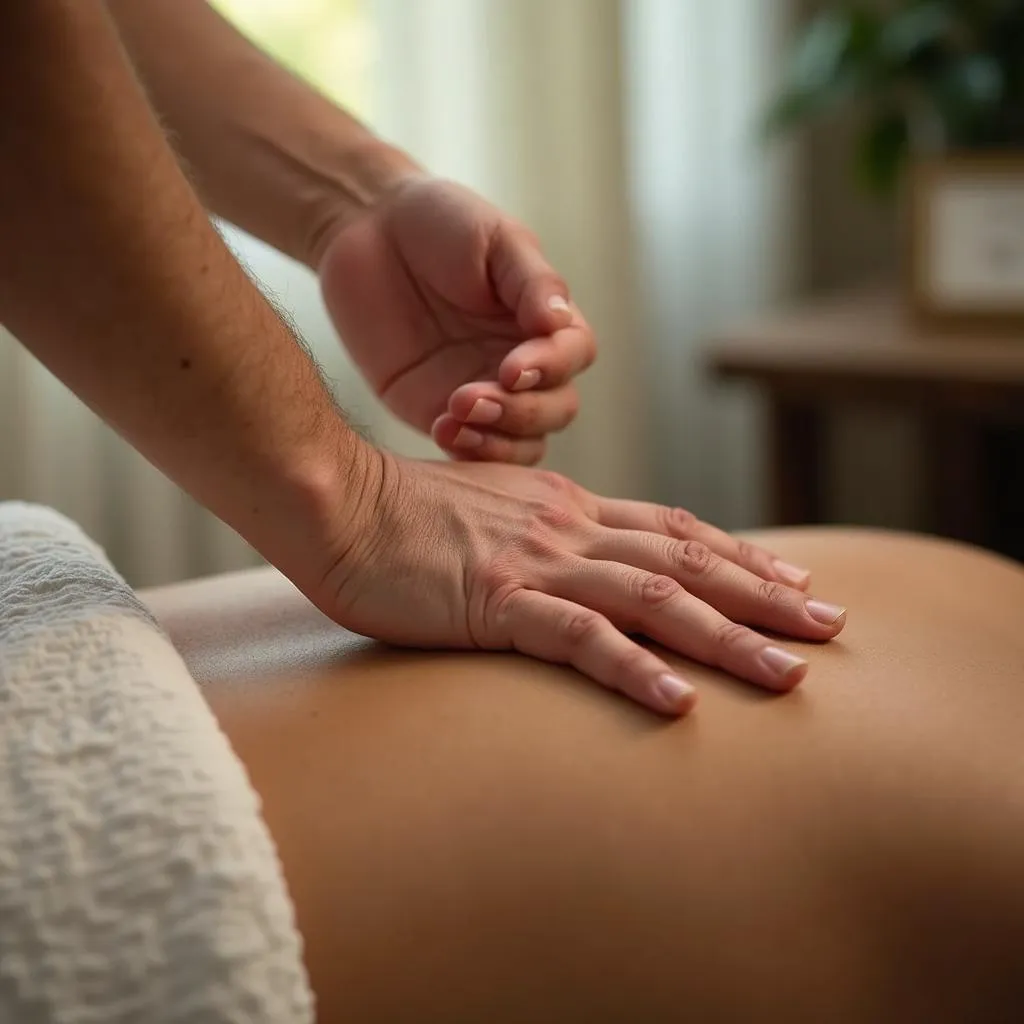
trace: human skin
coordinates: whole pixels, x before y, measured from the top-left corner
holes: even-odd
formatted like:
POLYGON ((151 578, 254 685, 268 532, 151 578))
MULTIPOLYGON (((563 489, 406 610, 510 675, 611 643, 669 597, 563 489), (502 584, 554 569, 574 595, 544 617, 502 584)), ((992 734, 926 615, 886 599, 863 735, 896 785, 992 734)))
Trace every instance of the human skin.
POLYGON ((767 697, 693 663, 684 670, 703 684, 701 705, 689 719, 673 724, 583 684, 573 673, 512 656, 411 653, 379 648, 337 631, 272 574, 242 574, 145 595, 182 653, 260 793, 294 899, 321 1021, 412 1022, 775 1022, 790 1024, 999 1024, 1024 1017, 1024 891, 1019 872, 1024 859, 1024 645, 1024 570, 985 553, 940 541, 879 533, 817 530, 771 535, 762 541, 804 565, 860 610, 841 640, 815 652, 816 676, 793 695, 767 697))
POLYGON ((416 462, 377 450, 350 430, 301 345, 245 275, 210 224, 143 95, 103 3, 41 0, 0 6, 0 273, 0 321, 144 455, 244 536, 328 615, 361 632, 404 645, 518 650, 580 667, 595 679, 671 715, 692 707, 694 690, 624 632, 641 627, 676 649, 721 664, 755 684, 788 690, 804 676, 806 662, 745 628, 749 622, 824 642, 839 633, 845 611, 763 577, 781 572, 773 558, 677 511, 599 499, 560 477, 506 464, 416 462))
POLYGON ((0 321, 64 382, 148 458, 289 573, 310 571, 317 553, 312 548, 338 514, 324 490, 357 491, 367 446, 347 427, 311 361, 223 244, 181 170, 134 76, 102 3, 43 0, 0 7, 0 321))
POLYGON ((453 457, 533 464, 543 456, 546 436, 573 421, 579 405, 573 378, 593 362, 594 333, 570 299, 568 286, 544 256, 537 238, 524 226, 465 187, 432 178, 406 154, 377 137, 361 123, 248 42, 204 0, 111 0, 109 5, 146 87, 211 209, 319 272, 327 306, 351 355, 376 392, 397 415, 434 438, 453 457))

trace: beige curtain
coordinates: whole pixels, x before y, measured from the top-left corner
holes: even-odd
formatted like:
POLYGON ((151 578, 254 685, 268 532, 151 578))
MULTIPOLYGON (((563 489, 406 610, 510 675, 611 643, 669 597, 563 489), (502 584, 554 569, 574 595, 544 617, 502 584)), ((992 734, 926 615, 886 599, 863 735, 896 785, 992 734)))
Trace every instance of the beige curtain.
POLYGON ((681 504, 728 529, 748 527, 761 521, 762 469, 759 427, 752 395, 716 385, 708 376, 704 351, 709 338, 729 324, 782 302, 792 291, 797 275, 793 159, 787 148, 766 149, 759 141, 758 124, 768 95, 775 86, 787 42, 792 8, 787 0, 624 0, 629 109, 630 199, 635 218, 637 266, 649 359, 645 388, 654 445, 653 495, 660 501, 681 504))

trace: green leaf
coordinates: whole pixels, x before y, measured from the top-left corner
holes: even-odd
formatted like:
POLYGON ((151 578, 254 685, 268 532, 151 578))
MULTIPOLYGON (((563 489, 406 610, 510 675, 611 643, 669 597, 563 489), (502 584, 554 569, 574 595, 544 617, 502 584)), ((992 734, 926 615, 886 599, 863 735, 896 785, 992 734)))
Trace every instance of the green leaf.
POLYGON ((858 177, 867 189, 880 196, 890 195, 896 188, 908 156, 910 147, 910 129, 906 113, 888 107, 876 114, 863 135, 858 154, 858 177))
POLYGON ((830 86, 839 74, 857 30, 855 13, 834 8, 824 12, 811 23, 793 59, 790 74, 790 84, 805 91, 813 91, 830 86))
POLYGON ((1004 94, 1006 78, 1002 65, 992 56, 981 53, 974 53, 956 60, 951 64, 943 77, 945 92, 949 99, 963 107, 991 107, 1001 102, 1004 94))
POLYGON ((812 21, 797 46, 783 87, 767 112, 764 125, 765 134, 770 136, 786 130, 799 123, 828 112, 856 93, 867 79, 879 28, 877 17, 857 5, 845 7, 835 6, 823 12, 812 21))
POLYGON ((952 59, 929 78, 926 84, 926 90, 943 124, 950 143, 960 147, 974 147, 987 142, 1006 105, 1007 79, 1002 65, 994 58, 985 54, 976 53, 952 59))
POLYGON ((881 30, 878 43, 879 53, 883 62, 890 67, 903 69, 924 52, 948 40, 955 23, 955 15, 949 4, 940 0, 926 0, 908 7, 888 18, 881 30))
POLYGON ((781 93, 769 107, 764 117, 762 133, 765 138, 776 137, 821 113, 827 103, 820 94, 793 90, 781 93))

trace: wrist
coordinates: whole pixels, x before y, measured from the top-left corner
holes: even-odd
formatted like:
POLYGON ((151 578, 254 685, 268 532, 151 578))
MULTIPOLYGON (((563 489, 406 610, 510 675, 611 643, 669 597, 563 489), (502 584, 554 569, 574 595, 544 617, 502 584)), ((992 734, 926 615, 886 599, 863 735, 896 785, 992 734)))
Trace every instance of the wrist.
POLYGON ((317 453, 307 457, 290 470, 285 488, 292 496, 284 520, 272 530, 286 548, 277 552, 262 552, 315 603, 320 604, 325 582, 359 545, 369 529, 385 476, 385 454, 357 434, 342 422, 333 440, 327 438, 317 453))
POLYGON ((317 270, 323 255, 335 234, 409 181, 428 176, 427 172, 406 153, 371 135, 337 155, 335 165, 324 169, 325 186, 311 205, 302 257, 302 261, 313 270, 317 270))

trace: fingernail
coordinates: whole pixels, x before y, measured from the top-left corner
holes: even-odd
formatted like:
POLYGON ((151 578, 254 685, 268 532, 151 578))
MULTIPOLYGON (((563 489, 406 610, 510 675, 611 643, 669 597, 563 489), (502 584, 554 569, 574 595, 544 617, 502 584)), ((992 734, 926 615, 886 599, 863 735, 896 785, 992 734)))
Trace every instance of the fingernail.
POLYGON ((798 669, 802 675, 808 664, 804 659, 784 649, 777 647, 768 647, 762 651, 760 657, 764 665, 782 681, 790 682, 790 677, 797 675, 798 669))
POLYGON ((693 686, 677 676, 669 674, 662 674, 655 684, 655 695, 662 708, 668 712, 678 712, 684 703, 694 696, 696 692, 693 686))
POLYGON ((810 577, 810 572, 802 568, 792 565, 781 560, 775 560, 773 563, 773 568, 777 575, 786 583, 792 586, 801 587, 807 583, 810 577))
POLYGON ((548 301, 548 306, 552 311, 561 312, 567 312, 571 314, 571 308, 567 300, 563 297, 559 295, 553 295, 548 301))
POLYGON ((816 600, 808 600, 805 606, 808 613, 812 619, 824 625, 833 625, 847 610, 840 606, 816 600))
POLYGON ((463 426, 454 437, 454 446, 462 448, 476 448, 481 446, 484 441, 484 436, 479 432, 463 426))
POLYGON ((480 398, 473 405, 467 417, 467 422, 482 424, 492 424, 501 418, 503 410, 499 403, 489 399, 480 398))
POLYGON ((527 390, 535 386, 540 381, 541 377, 540 371, 535 369, 529 369, 521 372, 512 387, 512 391, 520 391, 527 390))

